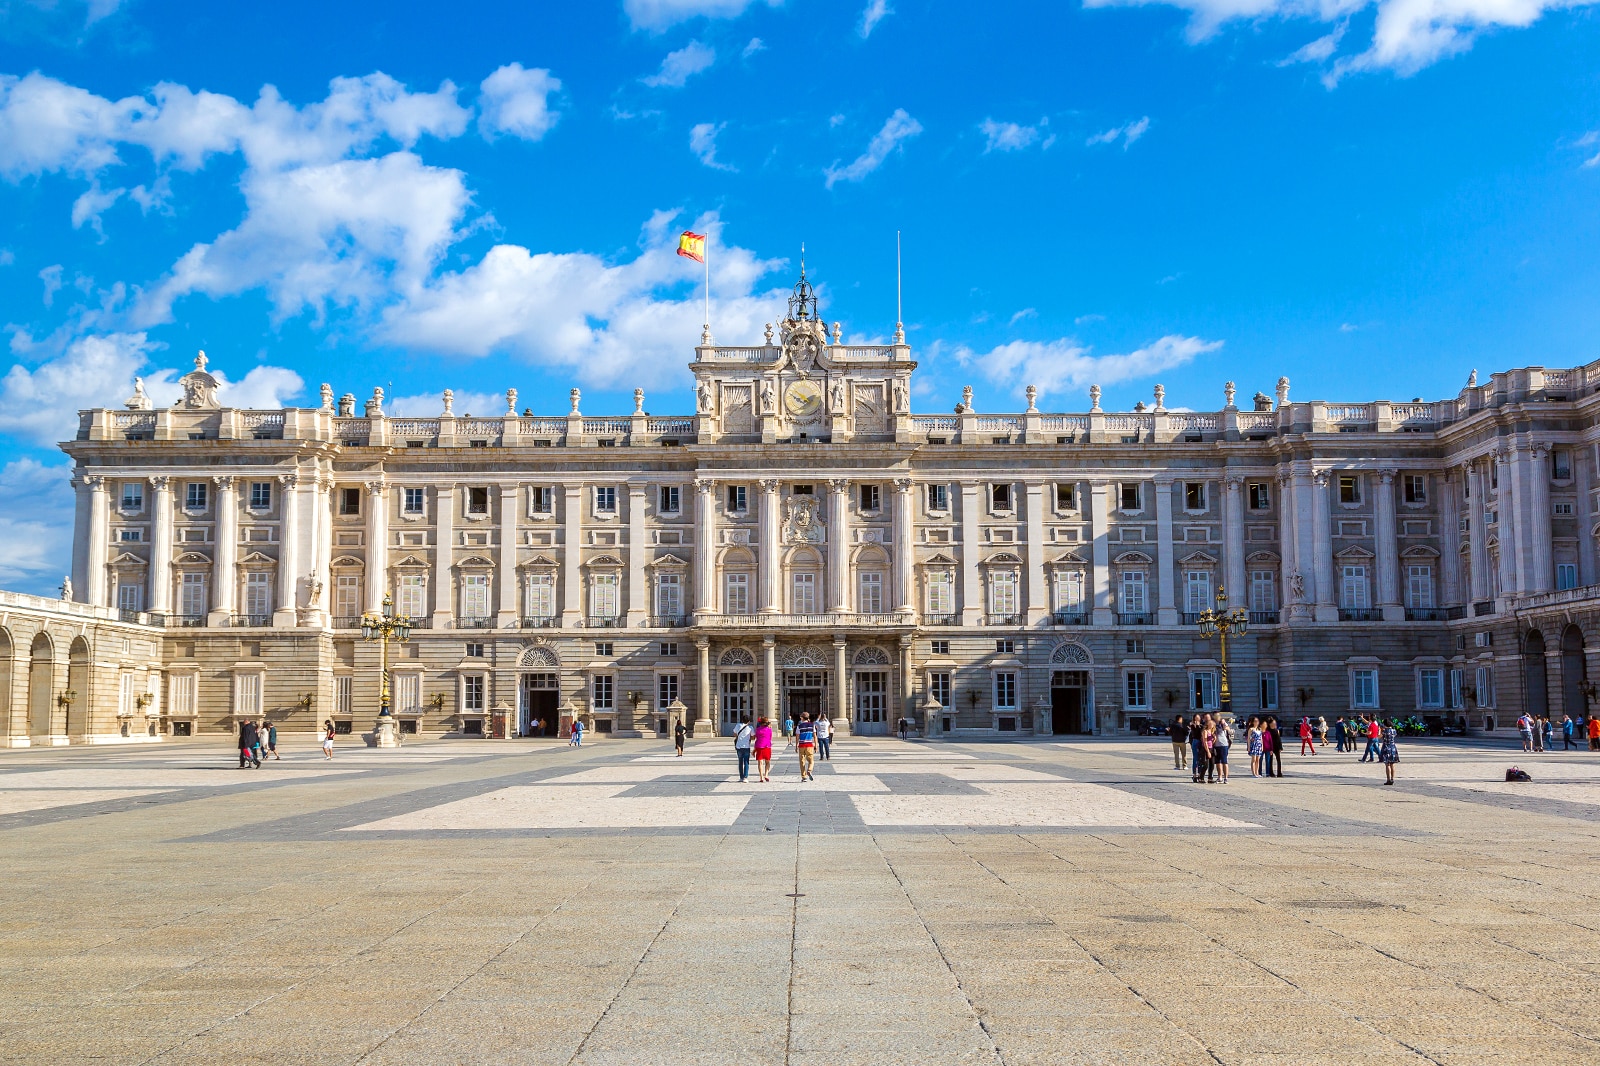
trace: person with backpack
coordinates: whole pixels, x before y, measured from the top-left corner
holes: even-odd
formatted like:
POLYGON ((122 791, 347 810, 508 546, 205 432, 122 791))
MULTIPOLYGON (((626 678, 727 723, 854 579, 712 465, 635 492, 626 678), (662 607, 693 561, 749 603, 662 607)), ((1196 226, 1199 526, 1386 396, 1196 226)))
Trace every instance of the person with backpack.
POLYGON ((1525 712, 1516 720, 1523 751, 1529 753, 1533 752, 1533 722, 1531 716, 1525 712))
POLYGON ((239 745, 240 759, 239 768, 245 768, 253 764, 253 768, 260 768, 261 763, 257 749, 259 742, 258 731, 254 721, 246 719, 240 725, 239 745))
POLYGON ((742 784, 748 780, 754 732, 750 724, 748 715, 741 715, 739 724, 734 739, 734 746, 739 768, 739 780, 742 784))
POLYGON ((811 720, 809 712, 802 712, 799 721, 796 726, 795 741, 801 777, 801 781, 814 780, 814 769, 816 726, 811 720))
POLYGON ((831 761, 831 750, 832 728, 831 722, 826 714, 819 714, 816 720, 818 751, 821 761, 831 761))

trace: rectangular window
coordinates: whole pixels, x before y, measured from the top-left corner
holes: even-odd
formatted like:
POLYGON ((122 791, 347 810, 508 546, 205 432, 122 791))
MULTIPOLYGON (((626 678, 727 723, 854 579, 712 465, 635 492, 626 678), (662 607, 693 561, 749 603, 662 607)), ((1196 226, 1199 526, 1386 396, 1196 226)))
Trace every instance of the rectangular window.
POLYGON ((1414 609, 1430 609, 1434 607, 1434 593, 1433 570, 1431 565, 1407 565, 1407 606, 1414 609))
POLYGON ((726 510, 731 513, 742 513, 747 511, 747 493, 746 486, 738 485, 728 485, 726 493, 726 510))
POLYGON ((424 489, 408 487, 403 489, 403 513, 417 515, 424 513, 424 489))
POLYGON ((1133 570, 1122 573, 1121 609, 1124 613, 1139 614, 1146 612, 1146 573, 1141 570, 1133 570))
POLYGON ((1011 655, 1015 654, 1015 640, 1008 638, 996 639, 996 653, 1003 655, 1011 655))
POLYGON ((1453 709, 1460 709, 1463 705, 1463 690, 1464 670, 1460 668, 1452 668, 1449 672, 1449 707, 1453 709))
POLYGON ((466 513, 470 515, 487 515, 489 511, 489 495, 487 487, 468 487, 467 492, 467 502, 466 513))
POLYGON ((1475 700, 1478 706, 1492 708, 1496 706, 1495 676, 1493 667, 1485 666, 1479 666, 1476 671, 1475 700))
POLYGON ((1064 570, 1056 572, 1056 611, 1074 614, 1081 614, 1086 612, 1086 589, 1085 572, 1080 570, 1064 570))
POLYGON ((880 488, 876 485, 865 484, 858 486, 860 510, 864 512, 871 512, 880 510, 880 488))
POLYGON ((997 671, 994 675, 994 706, 997 711, 1004 711, 1015 710, 1017 706, 1017 673, 1010 671, 997 671))
POLYGON ((1202 711, 1218 709, 1217 694, 1216 673, 1212 671, 1196 671, 1191 674, 1191 702, 1190 709, 1202 711))
POLYGON ((1186 612, 1196 615, 1212 607, 1211 584, 1211 576, 1209 571, 1188 571, 1185 576, 1186 598, 1186 612))
POLYGON ((1369 608, 1367 572, 1365 565, 1344 565, 1342 569, 1341 606, 1347 609, 1362 610, 1369 608))
POLYGON ((361 488, 346 487, 339 490, 339 514, 347 516, 358 516, 361 512, 361 488))
POLYGON ((1563 450, 1555 450, 1551 452, 1552 470, 1552 477, 1556 480, 1566 480, 1571 478, 1571 471, 1570 452, 1563 450))
POLYGON ((676 642, 661 642, 659 646, 660 655, 668 657, 676 657, 678 653, 678 646, 676 642))
POLYGON ((1147 671, 1136 670, 1127 672, 1125 680, 1125 706, 1132 710, 1146 710, 1150 707, 1149 698, 1149 677, 1147 671))
POLYGON ((237 705, 235 710, 239 715, 254 719, 260 715, 262 700, 262 676, 258 673, 241 673, 235 675, 237 705))
POLYGON ((615 680, 613 676, 608 674, 600 674, 594 676, 592 683, 593 707, 594 711, 610 711, 614 709, 614 690, 615 680))
POLYGON ((1004 570, 991 573, 990 586, 991 603, 990 613, 997 616, 1011 616, 1017 614, 1017 574, 1013 571, 1004 570))
POLYGON ((858 602, 857 608, 859 613, 868 614, 881 614, 883 610, 883 575, 879 573, 861 573, 859 577, 858 602))
POLYGON ((353 679, 350 674, 335 675, 334 682, 334 714, 346 716, 353 714, 352 683, 353 679))
POLYGON ((1417 704, 1420 709, 1442 709, 1444 705, 1444 668, 1424 668, 1417 672, 1417 704))
POLYGON ((680 512, 681 498, 681 491, 679 486, 660 486, 658 492, 658 512, 665 514, 676 514, 680 512))
POLYGON ((489 614, 489 575, 482 573, 470 573, 462 575, 461 590, 461 615, 465 618, 477 619, 486 618, 489 614))
POLYGON ((943 708, 949 708, 952 695, 952 674, 947 671, 934 671, 929 673, 929 696, 943 708))
POLYGON ((402 673, 394 675, 393 713, 413 715, 421 713, 421 675, 414 673, 402 673))
POLYGON ((206 614, 207 608, 206 576, 201 573, 183 573, 180 590, 180 612, 185 616, 195 617, 206 614))
POLYGON ((1262 670, 1259 676, 1259 705, 1261 710, 1277 710, 1279 695, 1279 678, 1277 670, 1262 670))
POLYGON ((203 510, 207 505, 207 485, 203 482, 191 482, 186 484, 185 507, 190 510, 203 510))
POLYGON ((1357 504, 1361 503, 1360 479, 1357 475, 1339 476, 1337 482, 1340 504, 1357 504))
POLYGON ((1250 572, 1249 603, 1249 610, 1253 612, 1271 612, 1277 610, 1276 591, 1276 573, 1271 570, 1254 570, 1250 572))
POLYGON ((142 542, 142 530, 138 529, 122 529, 118 531, 118 540, 121 542, 142 542))
POLYGON ((543 486, 533 486, 530 491, 530 512, 534 514, 551 514, 553 509, 553 489, 543 486))
POLYGON ((1120 509, 1127 511, 1141 511, 1141 498, 1140 483, 1136 482, 1120 484, 1120 509))
POLYGON ((121 509, 125 511, 140 511, 143 507, 143 484, 139 482, 127 482, 122 485, 121 509))
POLYGON ((1270 508, 1270 486, 1266 483, 1250 483, 1248 487, 1249 493, 1249 505, 1252 510, 1266 510, 1270 508))
POLYGON ((947 573, 936 573, 929 576, 927 584, 927 610, 930 615, 949 615, 954 613, 953 600, 953 585, 951 575, 947 573))
POLYGON ((1125 653, 1127 657, 1141 658, 1145 656, 1145 643, 1143 637, 1125 638, 1125 653))
POLYGON ((658 710, 667 708, 673 703, 679 700, 680 688, 680 679, 677 673, 659 675, 657 681, 657 692, 658 710))
POLYGON ((426 576, 422 574, 401 574, 397 580, 395 609, 396 613, 410 618, 418 618, 426 614, 426 576))
POLYGON ((525 591, 525 613, 527 617, 537 619, 547 619, 555 616, 555 598, 554 575, 549 573, 534 573, 528 575, 525 591))
POLYGON ((250 482, 249 507, 253 510, 265 510, 271 507, 271 482, 250 482))
POLYGON ((468 643, 465 647, 465 656, 471 658, 484 658, 484 645, 481 643, 468 643))
POLYGON ((117 585, 117 602, 120 610, 130 612, 137 612, 142 610, 142 597, 143 589, 141 585, 132 583, 126 583, 117 585))
POLYGON ((1404 479, 1404 502, 1411 504, 1421 504, 1427 502, 1427 478, 1423 475, 1406 475, 1404 479))
POLYGON ((949 510, 948 487, 942 484, 928 484, 927 489, 927 506, 929 511, 945 511, 949 510))
POLYGON ((730 573, 725 576, 725 613, 732 615, 744 615, 750 613, 749 592, 749 575, 741 573, 730 573))
POLYGON ((1008 511, 1012 509, 1011 485, 1007 484, 993 484, 991 488, 991 501, 993 510, 1000 511, 1008 511))
POLYGON ((463 677, 463 711, 471 713, 481 713, 485 706, 485 676, 476 674, 470 674, 463 677))
POLYGON ((1556 590, 1566 590, 1576 588, 1578 584, 1578 575, 1576 563, 1558 563, 1556 567, 1556 590))
POLYGON ((1071 511, 1076 509, 1075 497, 1076 499, 1075 485, 1058 483, 1056 487, 1056 509, 1062 511, 1071 511))
POLYGON ((682 598, 681 575, 674 573, 658 574, 656 580, 656 613, 663 618, 672 619, 682 615, 682 598))
POLYGON ((1378 708, 1378 675, 1376 669, 1355 669, 1350 672, 1351 700, 1351 708, 1364 709, 1378 708))
POLYGON ((619 610, 618 598, 619 584, 619 575, 614 573, 602 573, 593 575, 591 591, 591 614, 598 618, 613 619, 617 617, 619 610))
POLYGON ((270 585, 272 573, 258 571, 251 571, 246 574, 244 597, 244 614, 254 616, 264 616, 271 613, 270 600, 270 585))
POLYGON ((594 643, 594 654, 598 657, 612 657, 614 653, 614 642, 608 641, 602 641, 594 643))
POLYGON ((1184 489, 1185 509, 1191 511, 1204 511, 1206 507, 1206 487, 1204 482, 1184 482, 1184 489))
POLYGON ((1552 504, 1552 512, 1554 516, 1565 517, 1571 517, 1574 513, 1574 505, 1570 502, 1558 501, 1552 504))
POLYGON ((950 641, 946 640, 932 640, 930 643, 930 655, 935 656, 948 656, 950 653, 950 641))
POLYGON ((594 491, 594 502, 596 514, 614 514, 617 509, 617 496, 615 486, 595 486, 594 491))
POLYGON ((185 672, 171 675, 169 686, 170 715, 174 718, 190 718, 196 713, 195 694, 197 675, 185 672))
POLYGON ((799 615, 813 615, 817 613, 816 583, 816 575, 812 573, 794 573, 792 577, 792 612, 799 615))

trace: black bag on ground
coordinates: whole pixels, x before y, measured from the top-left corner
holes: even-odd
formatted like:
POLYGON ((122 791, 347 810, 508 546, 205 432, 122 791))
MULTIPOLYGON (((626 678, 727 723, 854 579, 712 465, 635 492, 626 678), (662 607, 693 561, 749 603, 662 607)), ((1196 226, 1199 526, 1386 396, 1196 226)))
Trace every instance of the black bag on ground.
POLYGON ((1531 781, 1531 777, 1526 771, 1514 766, 1506 770, 1505 779, 1508 782, 1527 782, 1531 781))

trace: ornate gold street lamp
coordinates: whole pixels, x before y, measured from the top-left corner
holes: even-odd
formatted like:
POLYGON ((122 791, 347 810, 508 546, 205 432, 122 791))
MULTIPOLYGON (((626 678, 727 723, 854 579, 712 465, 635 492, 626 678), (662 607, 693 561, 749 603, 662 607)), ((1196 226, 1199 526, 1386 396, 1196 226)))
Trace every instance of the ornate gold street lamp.
POLYGON ((367 612, 360 618, 363 640, 379 642, 380 648, 380 714, 376 729, 377 746, 395 746, 398 742, 390 708, 389 676, 387 666, 387 647, 390 642, 405 642, 409 637, 412 621, 406 616, 394 614, 391 595, 385 594, 381 613, 367 612))
POLYGON ((1227 643, 1229 636, 1243 636, 1248 630, 1248 612, 1242 607, 1231 610, 1225 609, 1226 596, 1224 587, 1219 586, 1216 595, 1217 609, 1207 609, 1200 614, 1198 622, 1201 634, 1208 639, 1213 636, 1220 637, 1220 652, 1221 670, 1219 694, 1219 706, 1223 714, 1231 715, 1231 696, 1228 677, 1228 658, 1227 643))

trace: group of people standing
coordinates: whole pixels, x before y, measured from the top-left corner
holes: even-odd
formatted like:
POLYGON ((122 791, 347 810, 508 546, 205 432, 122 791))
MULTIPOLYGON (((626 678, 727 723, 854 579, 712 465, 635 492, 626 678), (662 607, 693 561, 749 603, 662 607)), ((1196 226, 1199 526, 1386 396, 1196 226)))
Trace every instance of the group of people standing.
MULTIPOLYGON (((1228 783, 1228 758, 1233 738, 1232 725, 1224 714, 1200 713, 1187 722, 1180 714, 1167 729, 1173 745, 1174 769, 1190 768, 1194 783, 1228 783)), ((1386 784, 1394 784, 1394 766, 1398 761, 1395 725, 1362 718, 1348 725, 1341 716, 1334 727, 1340 751, 1354 750, 1354 738, 1358 732, 1369 737, 1368 753, 1360 760, 1382 762, 1386 768, 1386 784)), ((1282 777, 1283 735, 1276 717, 1251 716, 1244 730, 1252 777, 1282 777)), ((1297 730, 1301 745, 1301 754, 1315 756, 1317 742, 1326 743, 1327 723, 1321 716, 1315 722, 1303 716, 1297 730)))
POLYGON ((277 727, 264 717, 258 720, 246 720, 240 725, 239 745, 240 759, 239 768, 259 768, 266 758, 281 759, 276 750, 277 727))
MULTIPOLYGON (((773 728, 765 717, 758 717, 753 727, 747 715, 741 715, 734 742, 741 783, 747 781, 753 755, 759 782, 769 782, 773 753, 773 728)), ((818 715, 814 721, 809 712, 802 712, 799 721, 785 720, 785 734, 792 732, 801 773, 801 780, 814 780, 814 764, 818 756, 825 761, 831 760, 832 724, 825 715, 818 715)))
MULTIPOLYGON (((1534 716, 1525 713, 1516 721, 1524 752, 1542 752, 1555 750, 1555 728, 1549 716, 1534 716)), ((1560 727, 1563 751, 1581 746, 1586 737, 1588 750, 1600 752, 1600 720, 1592 715, 1575 720, 1569 715, 1564 715, 1560 727)))
POLYGON ((1175 768, 1191 767, 1193 781, 1197 783, 1228 783, 1229 753, 1233 738, 1231 726, 1223 715, 1203 713, 1186 723, 1182 715, 1177 717, 1169 730, 1174 750, 1175 768))

